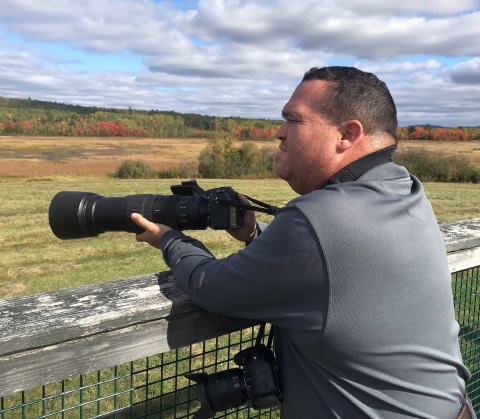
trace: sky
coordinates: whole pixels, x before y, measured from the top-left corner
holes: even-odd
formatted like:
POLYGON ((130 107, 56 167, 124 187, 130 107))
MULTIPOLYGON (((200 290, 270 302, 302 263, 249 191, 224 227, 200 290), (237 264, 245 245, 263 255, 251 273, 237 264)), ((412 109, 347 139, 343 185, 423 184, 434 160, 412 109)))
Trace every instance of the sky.
POLYGON ((332 65, 352 66, 374 73, 387 84, 397 105, 400 125, 426 124, 449 126, 480 126, 480 0, 214 0, 157 1, 151 0, 0 0, 0 96, 35 99, 101 107, 170 110, 211 115, 280 119, 282 109, 308 68, 332 65))

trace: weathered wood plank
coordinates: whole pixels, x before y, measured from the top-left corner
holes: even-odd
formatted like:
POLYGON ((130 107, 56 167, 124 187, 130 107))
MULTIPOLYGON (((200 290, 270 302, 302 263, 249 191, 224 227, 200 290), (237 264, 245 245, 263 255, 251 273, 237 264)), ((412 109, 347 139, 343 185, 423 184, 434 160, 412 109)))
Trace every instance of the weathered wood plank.
POLYGON ((451 223, 441 224, 440 228, 446 247, 448 253, 472 248, 480 246, 480 218, 465 220, 451 223))
POLYGON ((170 271, 156 274, 134 277, 115 281, 0 301, 0 396, 64 379, 95 370, 164 352, 258 324, 256 320, 237 319, 209 313, 193 304, 178 285, 170 271))
POLYGON ((63 343, 0 357, 0 397, 23 390, 77 376, 84 373, 120 364, 175 349, 255 325, 259 321, 232 318, 206 312, 201 309, 187 316, 178 315, 168 321, 164 319, 152 321, 69 341, 63 343))
POLYGON ((444 224, 440 225, 440 229, 442 233, 447 251, 447 255, 449 263, 450 271, 453 273, 472 267, 480 265, 480 218, 467 220, 457 222, 444 224))
POLYGON ((32 349, 52 344, 56 344, 85 336, 126 327, 130 325, 152 320, 165 318, 176 312, 186 313, 199 310, 177 284, 170 271, 156 274, 140 276, 76 288, 33 295, 0 301, 0 356, 26 349, 32 349))
POLYGON ((480 247, 474 247, 476 248, 471 248, 454 252, 448 253, 447 256, 449 264, 450 272, 453 273, 466 269, 473 267, 480 266, 480 247))

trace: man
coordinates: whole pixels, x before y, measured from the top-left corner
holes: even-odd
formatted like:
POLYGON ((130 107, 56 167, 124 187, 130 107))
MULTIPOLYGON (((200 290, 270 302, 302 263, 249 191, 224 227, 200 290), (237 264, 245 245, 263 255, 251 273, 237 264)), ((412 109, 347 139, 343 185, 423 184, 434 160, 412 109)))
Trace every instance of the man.
POLYGON ((259 319, 274 324, 276 355, 284 398, 281 409, 283 419, 346 418, 396 418, 454 419, 463 405, 466 381, 471 376, 462 363, 458 340, 459 327, 455 319, 445 247, 430 204, 424 194, 422 184, 404 168, 391 162, 396 143, 397 118, 394 102, 385 84, 372 74, 344 66, 309 70, 283 109, 284 124, 276 133, 280 142, 276 171, 300 196, 280 209, 271 225, 256 224, 253 212, 246 212, 243 228, 230 234, 250 244, 244 249, 222 260, 215 259, 203 244, 163 225, 151 223, 134 213, 131 218, 147 231, 136 238, 162 250, 165 261, 172 269, 177 280, 196 304, 210 311, 238 317, 259 319))

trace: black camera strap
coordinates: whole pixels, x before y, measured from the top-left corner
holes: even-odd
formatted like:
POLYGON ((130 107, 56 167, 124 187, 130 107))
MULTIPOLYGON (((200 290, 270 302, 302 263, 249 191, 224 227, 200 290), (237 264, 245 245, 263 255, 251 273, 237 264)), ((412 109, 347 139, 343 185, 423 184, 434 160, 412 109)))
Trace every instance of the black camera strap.
MULTIPOLYGON (((265 331, 266 322, 262 322, 260 325, 259 331, 258 331, 256 340, 255 347, 259 347, 262 343, 265 331)), ((272 344, 273 340, 273 326, 271 326, 270 331, 268 338, 267 347, 269 349, 271 349, 272 344)))
POLYGON ((271 215, 275 215, 279 208, 262 202, 246 195, 244 195, 245 198, 251 201, 260 206, 261 207, 256 207, 251 205, 241 204, 242 203, 228 201, 224 199, 217 199, 216 202, 217 204, 244 209, 246 210, 250 210, 258 212, 262 212, 271 215))

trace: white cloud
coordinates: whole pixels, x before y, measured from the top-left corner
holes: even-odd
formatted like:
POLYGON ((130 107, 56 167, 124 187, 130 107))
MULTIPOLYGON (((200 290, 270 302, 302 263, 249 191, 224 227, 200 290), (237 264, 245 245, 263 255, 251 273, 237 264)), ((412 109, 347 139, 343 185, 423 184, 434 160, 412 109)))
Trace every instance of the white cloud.
POLYGON ((399 119, 413 123, 427 123, 453 126, 466 125, 480 125, 480 114, 478 106, 480 99, 480 85, 458 85, 449 78, 450 68, 445 68, 438 74, 433 74, 425 71, 412 74, 409 78, 390 85, 391 90, 399 111, 399 119))
POLYGON ((410 14, 427 13, 433 15, 450 15, 475 10, 477 6, 477 0, 424 0, 420 1, 416 0, 405 0, 401 1, 395 0, 384 0, 380 2, 373 2, 369 0, 351 0, 347 2, 351 8, 361 14, 395 14, 406 13, 410 14))
POLYGON ((476 57, 472 59, 458 64, 453 67, 450 73, 450 77, 455 83, 464 84, 472 84, 476 85, 480 84, 480 57, 476 57))
POLYGON ((191 76, 195 75, 207 78, 268 79, 289 78, 298 80, 308 67, 325 65, 330 54, 319 53, 313 54, 289 47, 286 43, 283 47, 270 48, 266 49, 259 46, 225 42, 222 46, 198 47, 192 55, 164 56, 160 55, 146 59, 146 64, 151 70, 180 75, 191 76))
POLYGON ((383 58, 415 54, 433 54, 451 56, 480 55, 480 43, 471 41, 480 37, 480 13, 474 11, 476 0, 430 0, 421 2, 410 0, 400 2, 365 0, 352 0, 339 3, 328 1, 303 1, 277 0, 273 1, 201 0, 197 10, 184 12, 175 10, 169 3, 137 0, 54 0, 43 2, 28 0, 1 0, 0 17, 8 30, 27 38, 52 42, 70 42, 78 47, 99 52, 115 52, 125 50, 147 55, 184 53, 188 54, 197 51, 188 36, 213 45, 227 41, 247 45, 261 45, 265 48, 289 43, 300 49, 346 54, 360 57, 383 58))
POLYGON ((441 68, 442 64, 437 60, 430 59, 423 62, 414 62, 409 61, 380 63, 382 64, 374 63, 364 64, 360 62, 355 64, 355 66, 363 71, 370 72, 378 75, 388 73, 395 73, 393 74, 408 72, 413 72, 421 70, 436 70, 441 68))
POLYGON ((278 118, 282 107, 307 69, 333 62, 345 62, 379 75, 391 89, 399 108, 400 122, 405 123, 480 125, 480 114, 475 103, 480 103, 480 41, 480 16, 478 0, 381 0, 345 0, 339 3, 328 0, 201 0, 196 8, 186 11, 177 10, 173 3, 148 0, 0 0, 0 55, 0 96, 28 97, 97 106, 169 109, 184 112, 278 118), (59 43, 83 54, 94 53, 108 61, 107 53, 131 52, 142 58, 145 67, 137 72, 117 71, 83 71, 67 69, 77 58, 55 56, 54 49, 45 49, 41 45, 59 43), (443 57, 466 57, 461 63, 451 66, 443 57), (9 34, 37 43, 27 45, 9 38, 9 34))
POLYGON ((138 75, 124 72, 81 72, 47 67, 26 54, 16 53, 0 53, 0 95, 11 97, 33 98, 85 105, 126 108, 173 110, 180 112, 196 112, 205 114, 229 116, 233 115, 274 117, 279 119, 281 108, 296 84, 294 83, 286 87, 268 83, 231 79, 228 84, 209 79, 203 79, 199 77, 185 77, 166 74, 145 72, 138 75), (196 89, 183 89, 190 84, 196 89), (168 88, 159 88, 159 86, 168 86, 168 88), (255 94, 256 89, 261 93, 255 94))
POLYGON ((171 15, 177 13, 165 4, 136 0, 83 0, 79 2, 70 0, 54 0, 45 2, 8 0, 1 0, 0 17, 8 30, 25 38, 49 42, 69 42, 79 48, 99 52, 114 52, 129 50, 140 53, 156 53, 173 52, 179 48, 184 49, 191 45, 186 36, 176 29, 171 15))
POLYGON ((194 36, 213 42, 217 39, 227 39, 231 41, 248 44, 257 44, 259 39, 265 46, 283 40, 289 40, 302 49, 337 53, 370 58, 388 58, 400 55, 423 54, 436 54, 454 56, 480 53, 480 44, 470 41, 480 36, 480 13, 471 11, 476 2, 469 0, 458 1, 396 2, 389 1, 379 2, 368 0, 335 3, 327 0, 294 2, 287 0, 257 2, 218 0, 204 0, 200 2, 198 11, 185 14, 177 17, 177 21, 182 30, 194 36), (435 14, 425 16, 426 12, 435 14))

